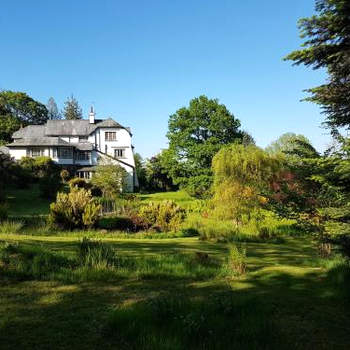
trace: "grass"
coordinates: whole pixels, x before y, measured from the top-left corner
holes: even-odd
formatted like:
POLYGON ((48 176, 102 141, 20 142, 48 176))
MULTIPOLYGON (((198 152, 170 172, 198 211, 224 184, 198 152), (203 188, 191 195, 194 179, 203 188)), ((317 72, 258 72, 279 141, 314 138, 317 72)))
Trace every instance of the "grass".
POLYGON ((10 216, 14 216, 19 217, 24 216, 47 215, 49 212, 49 204, 53 201, 45 199, 40 196, 39 186, 36 184, 32 184, 29 188, 25 189, 9 188, 6 191, 6 200, 9 206, 8 212, 10 216))
POLYGON ((78 259, 80 238, 67 236, 46 236, 6 235, 0 234, 0 238, 21 250, 26 260, 34 262, 35 256, 40 255, 35 264, 37 270, 31 272, 30 277, 11 278, 4 273, 0 273, 0 349, 22 348, 51 349, 73 348, 84 349, 215 349, 237 348, 248 349, 348 349, 350 342, 350 308, 347 290, 346 273, 348 269, 340 257, 325 263, 319 262, 317 248, 311 240, 305 237, 287 238, 283 245, 266 243, 248 243, 243 247, 246 251, 246 273, 234 278, 228 278, 221 273, 220 266, 228 262, 228 245, 190 238, 182 238, 154 240, 103 238, 99 244, 107 244, 109 248, 102 255, 88 258, 86 264, 78 259), (52 275, 48 266, 56 266, 55 270, 64 269, 72 263, 81 265, 75 267, 78 278, 67 279, 52 275), (86 265, 96 266, 106 260, 119 262, 113 274, 96 273, 96 269, 87 269, 86 265), (203 267, 200 261, 196 261, 196 252, 208 256, 212 263, 203 267))
POLYGON ((141 200, 142 201, 146 203, 152 201, 156 201, 171 200, 175 202, 181 206, 181 207, 186 208, 196 201, 196 200, 187 193, 184 191, 174 191, 172 192, 160 192, 148 194, 140 194, 138 195, 141 200))
MULTIPOLYGON (((283 241, 256 238, 255 228, 247 227, 243 239, 245 243, 227 244, 223 241, 241 241, 240 235, 231 240, 232 225, 202 218, 194 209, 203 205, 200 201, 194 200, 183 191, 139 195, 143 202, 171 199, 181 206, 192 210, 186 222, 186 228, 198 229, 206 240, 201 240, 197 237, 178 237, 184 234, 141 232, 134 234, 101 230, 81 231, 56 231, 48 230, 43 219, 35 215, 47 215, 49 202, 40 198, 37 185, 27 190, 7 190, 11 218, 2 226, 0 237, 0 349, 11 349, 183 349, 348 349, 350 345, 350 266, 348 260, 336 255, 330 259, 320 259, 317 244, 305 236, 290 236, 290 222, 280 228, 283 241), (83 236, 100 240, 96 242, 82 241, 83 236), (31 224, 22 227, 21 220, 29 220, 31 224)), ((267 222, 272 227, 275 222, 267 222)))

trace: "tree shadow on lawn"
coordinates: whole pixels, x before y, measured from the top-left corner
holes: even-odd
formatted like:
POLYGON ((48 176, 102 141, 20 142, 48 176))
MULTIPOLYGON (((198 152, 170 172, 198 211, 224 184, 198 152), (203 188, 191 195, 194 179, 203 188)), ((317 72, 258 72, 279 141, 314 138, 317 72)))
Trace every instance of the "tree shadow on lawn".
POLYGON ((338 286, 332 285, 325 274, 315 271, 298 275, 277 269, 273 271, 262 270, 258 273, 249 274, 243 278, 216 281, 160 280, 129 280, 116 283, 87 283, 75 285, 66 285, 54 282, 23 282, 4 284, 0 288, 0 295, 4 303, 0 307, 1 320, 0 327, 0 349, 60 349, 64 348, 85 349, 162 349, 167 344, 174 344, 170 349, 210 349, 214 348, 275 349, 347 349, 350 343, 350 328, 349 301, 339 294, 338 286), (125 314, 125 309, 132 319, 124 318, 122 323, 113 323, 112 315, 125 314), (159 305, 163 305, 165 315, 159 322, 159 305), (171 305, 181 300, 179 309, 171 305), (167 302, 153 303, 160 298, 167 302))

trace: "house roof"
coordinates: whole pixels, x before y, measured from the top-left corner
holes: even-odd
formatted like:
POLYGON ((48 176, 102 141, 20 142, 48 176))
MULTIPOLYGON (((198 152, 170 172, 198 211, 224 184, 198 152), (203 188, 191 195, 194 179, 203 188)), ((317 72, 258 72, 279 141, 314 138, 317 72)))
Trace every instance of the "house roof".
POLYGON ((76 148, 81 151, 90 151, 94 149, 94 145, 92 143, 88 142, 82 142, 80 143, 72 143, 68 144, 76 148))
POLYGON ((88 166, 84 167, 77 169, 77 172, 84 171, 92 172, 96 171, 96 166, 88 166))
POLYGON ((96 127, 102 127, 107 128, 111 127, 116 128, 124 128, 124 127, 115 121, 111 118, 107 118, 109 119, 103 120, 101 121, 96 124, 96 127))
MULTIPOLYGON (((99 119, 95 119, 95 123, 91 123, 87 120, 82 119, 78 120, 48 120, 45 125, 30 125, 20 129, 14 133, 12 137, 15 139, 15 142, 10 144, 9 147, 24 146, 40 146, 38 145, 47 146, 62 146, 69 145, 69 143, 58 137, 61 136, 88 136, 95 130, 100 127, 103 128, 123 128, 132 136, 130 128, 126 128, 112 119, 112 117, 104 120, 99 119)), ((81 150, 91 150, 93 146, 90 143, 90 146, 78 143, 78 144, 72 145, 81 150)))
POLYGON ((16 131, 12 136, 14 139, 19 138, 31 138, 44 137, 45 135, 45 125, 29 125, 16 131))
POLYGON ((6 145, 7 147, 11 147, 32 146, 70 146, 70 144, 62 139, 58 137, 30 137, 32 138, 27 138, 19 139, 15 141, 10 144, 6 145))
POLYGON ((48 136, 85 136, 89 135, 96 129, 97 125, 89 123, 89 120, 85 120, 81 119, 82 120, 48 120, 45 129, 45 134, 48 136))

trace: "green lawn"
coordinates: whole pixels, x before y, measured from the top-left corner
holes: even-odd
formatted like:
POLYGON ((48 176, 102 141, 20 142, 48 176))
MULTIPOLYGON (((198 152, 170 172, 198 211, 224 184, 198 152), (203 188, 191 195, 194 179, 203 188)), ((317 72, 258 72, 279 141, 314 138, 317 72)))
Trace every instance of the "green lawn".
POLYGON ((188 206, 189 204, 194 202, 196 200, 187 193, 184 191, 176 191, 172 192, 160 192, 148 194, 140 194, 138 195, 141 200, 146 202, 153 201, 172 200, 176 202, 178 204, 184 207, 188 206))
MULTIPOLYGON (((234 348, 265 349, 348 349, 350 344, 350 302, 341 292, 341 288, 329 280, 325 269, 318 264, 316 247, 309 238, 288 239, 285 244, 252 243, 246 244, 248 273, 243 277, 228 280, 219 276, 214 278, 180 278, 167 276, 128 278, 107 282, 64 283, 55 281, 38 281, 34 280, 12 281, 0 276, 0 349, 7 349, 154 349, 186 349, 176 336, 175 327, 179 321, 193 341, 190 349, 212 349, 203 345, 220 328, 217 344, 222 344, 225 336, 233 336, 235 341, 229 344, 234 348), (188 302, 199 307, 175 311, 163 315, 162 307, 151 308, 151 315, 145 314, 147 302, 160 296, 173 300, 188 302), (219 310, 218 315, 211 315, 205 312, 214 301, 219 310), (232 300, 230 305, 225 305, 228 297, 232 300), (212 323, 214 331, 207 327, 212 323), (168 328, 175 333, 170 335, 168 328), (160 323, 154 318, 160 317, 160 323)), ((181 254, 192 256, 199 251, 208 253, 211 258, 224 261, 227 254, 226 244, 199 241, 196 237, 181 239, 139 240, 104 239, 112 246, 119 256, 139 257, 181 254)), ((0 235, 0 241, 17 242, 30 246, 37 245, 68 254, 74 254, 77 244, 77 237, 40 237, 20 235, 0 235)))
POLYGON ((49 205, 52 201, 41 197, 38 185, 34 184, 29 187, 30 188, 24 189, 10 188, 6 190, 6 200, 9 206, 9 216, 22 216, 43 215, 47 215, 49 211, 49 205))
MULTIPOLYGON (((10 188, 6 190, 6 199, 9 206, 9 216, 22 216, 43 215, 47 215, 49 211, 49 206, 52 201, 41 197, 38 185, 34 184, 29 187, 30 188, 24 189, 10 188)), ((162 192, 150 194, 138 194, 140 199, 145 202, 151 201, 172 200, 185 207, 195 200, 183 191, 178 191, 176 192, 162 192)))

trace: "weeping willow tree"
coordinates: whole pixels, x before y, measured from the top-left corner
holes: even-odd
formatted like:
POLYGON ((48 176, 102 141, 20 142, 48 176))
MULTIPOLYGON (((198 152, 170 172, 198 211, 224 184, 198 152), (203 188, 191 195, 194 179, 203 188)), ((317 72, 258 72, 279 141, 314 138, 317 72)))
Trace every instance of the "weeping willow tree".
POLYGON ((241 223, 244 215, 249 216, 250 212, 267 202, 266 194, 268 191, 269 185, 273 178, 281 168, 282 162, 278 156, 274 156, 253 145, 232 144, 224 147, 217 153, 213 159, 212 168, 214 174, 213 197, 213 201, 215 208, 215 212, 221 219, 232 219, 237 225, 241 223))

